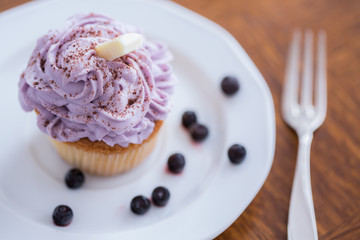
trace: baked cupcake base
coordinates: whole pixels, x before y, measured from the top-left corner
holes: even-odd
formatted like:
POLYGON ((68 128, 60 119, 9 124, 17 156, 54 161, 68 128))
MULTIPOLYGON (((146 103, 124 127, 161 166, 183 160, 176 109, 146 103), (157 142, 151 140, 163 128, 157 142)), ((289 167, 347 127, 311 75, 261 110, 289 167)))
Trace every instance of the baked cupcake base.
POLYGON ((126 172, 140 164, 152 151, 156 143, 157 136, 162 125, 163 121, 157 121, 151 135, 140 144, 131 144, 127 147, 123 147, 116 145, 112 147, 101 141, 97 141, 93 142, 86 138, 81 139, 75 142, 61 142, 51 138, 50 140, 61 157, 67 162, 73 166, 80 169, 85 172, 96 175, 103 176, 110 176, 126 172))

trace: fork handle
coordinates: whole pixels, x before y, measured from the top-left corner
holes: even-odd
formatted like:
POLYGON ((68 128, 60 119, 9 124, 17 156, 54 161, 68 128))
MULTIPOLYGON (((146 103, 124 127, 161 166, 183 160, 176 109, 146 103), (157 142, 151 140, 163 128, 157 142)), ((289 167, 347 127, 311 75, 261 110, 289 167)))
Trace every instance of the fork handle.
POLYGON ((317 240, 318 238, 315 214, 312 195, 310 173, 310 150, 313 134, 311 133, 299 134, 299 143, 296 167, 294 177, 291 195, 289 212, 288 219, 288 240, 317 240))

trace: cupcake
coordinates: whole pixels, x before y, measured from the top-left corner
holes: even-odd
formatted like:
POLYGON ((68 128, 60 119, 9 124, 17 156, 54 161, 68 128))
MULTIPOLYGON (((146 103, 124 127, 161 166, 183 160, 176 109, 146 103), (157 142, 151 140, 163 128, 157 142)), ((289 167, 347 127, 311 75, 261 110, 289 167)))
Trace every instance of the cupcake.
POLYGON ((103 57, 98 50, 99 46, 130 33, 142 34, 138 29, 128 24, 124 24, 105 16, 94 14, 77 15, 69 19, 61 29, 50 31, 39 39, 26 68, 20 77, 19 88, 19 98, 22 108, 26 111, 34 111, 37 115, 37 124, 40 130, 49 136, 50 140, 61 157, 70 164, 86 172, 97 175, 108 176, 125 172, 140 164, 152 151, 156 143, 157 136, 169 111, 169 99, 172 93, 175 79, 169 64, 172 58, 171 54, 163 43, 146 40, 142 35, 142 42, 135 50, 111 60, 103 57))

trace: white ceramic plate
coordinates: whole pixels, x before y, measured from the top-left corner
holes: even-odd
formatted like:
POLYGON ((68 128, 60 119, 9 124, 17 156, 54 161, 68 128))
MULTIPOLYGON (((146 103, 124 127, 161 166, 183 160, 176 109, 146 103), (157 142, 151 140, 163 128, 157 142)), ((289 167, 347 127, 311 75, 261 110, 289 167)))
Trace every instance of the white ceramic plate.
POLYGON ((230 34, 214 23, 174 3, 166 1, 59 1, 33 2, 0 14, 1 39, 0 72, 1 89, 0 100, 1 111, 0 138, 1 153, 0 170, 0 239, 69 239, 212 239, 230 226, 249 204, 262 186, 270 169, 274 153, 275 139, 274 107, 270 92, 263 78, 244 51, 230 34), (26 65, 37 38, 52 28, 60 27, 68 17, 79 12, 99 12, 142 28, 149 39, 155 39, 167 42, 175 57, 173 65, 179 81, 173 100, 173 109, 162 132, 161 140, 152 155, 137 169, 121 176, 109 178, 88 177, 83 188, 74 191, 66 188, 62 178, 70 167, 59 158, 42 133, 37 129, 34 114, 22 112, 17 99, 17 84, 19 76, 26 65), (171 192, 170 204, 163 208, 152 207, 148 213, 142 216, 135 215, 129 210, 130 199, 139 194, 150 196, 153 189, 160 185, 166 186, 171 192), (185 110, 194 110, 202 123, 209 127, 210 135, 204 143, 193 145, 187 132, 180 126, 181 116, 185 110), (72 222, 68 227, 55 227, 51 220, 52 210, 59 204, 68 204, 75 214, 72 222), (220 90, 220 80, 228 74, 238 76, 242 88, 235 97, 225 97, 220 90), (186 167, 181 175, 170 175, 165 169, 168 156, 175 152, 183 153, 186 158, 186 167), (243 144, 247 150, 247 157, 241 165, 232 165, 227 158, 227 148, 234 143, 243 144))

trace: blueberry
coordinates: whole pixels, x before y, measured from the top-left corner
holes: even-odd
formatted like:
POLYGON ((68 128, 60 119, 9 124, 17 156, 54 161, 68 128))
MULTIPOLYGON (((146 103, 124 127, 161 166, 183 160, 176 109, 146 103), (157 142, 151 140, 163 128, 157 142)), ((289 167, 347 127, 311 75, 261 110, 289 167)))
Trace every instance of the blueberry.
POLYGON ((135 197, 134 197, 131 202, 131 209, 135 214, 142 215, 144 214, 149 210, 150 206, 150 200, 144 196, 140 195, 135 197))
POLYGON ((73 217, 73 213, 70 207, 69 207, 65 205, 59 205, 54 209, 52 217, 54 222, 57 226, 67 226, 71 221, 73 217))
POLYGON ((246 150, 243 146, 238 144, 233 144, 228 150, 228 156, 231 162, 235 164, 237 164, 241 163, 244 159, 246 155, 246 150))
POLYGON ((191 111, 187 111, 183 113, 182 118, 182 124, 185 128, 189 128, 192 124, 196 123, 197 119, 195 112, 191 111))
POLYGON ((228 76, 224 77, 221 83, 221 87, 223 92, 227 95, 232 95, 236 93, 239 89, 239 83, 237 78, 233 76, 228 76))
POLYGON ((168 163, 167 161, 168 167, 168 168, 171 172, 175 173, 179 173, 183 171, 185 164, 185 159, 183 155, 179 153, 174 153, 176 154, 172 154, 168 159, 168 163))
POLYGON ((155 188, 152 193, 152 200, 154 204, 154 205, 159 206, 165 206, 167 204, 170 197, 170 193, 167 188, 161 186, 156 188, 155 188))
POLYGON ((190 133, 193 140, 197 142, 201 142, 206 139, 209 133, 208 128, 204 125, 196 123, 197 124, 193 124, 190 129, 190 133))
POLYGON ((72 169, 66 174, 65 178, 65 182, 68 187, 72 189, 76 189, 81 187, 83 184, 85 180, 85 177, 83 173, 78 169, 74 169, 76 168, 72 169))

